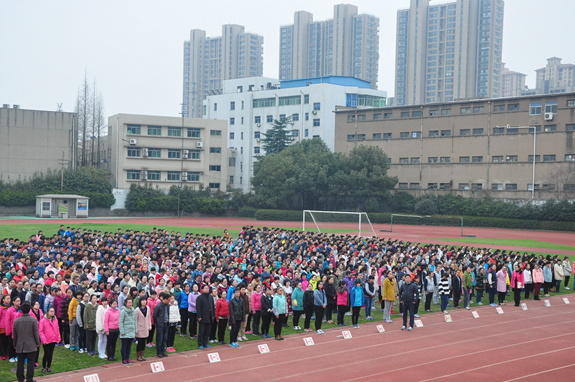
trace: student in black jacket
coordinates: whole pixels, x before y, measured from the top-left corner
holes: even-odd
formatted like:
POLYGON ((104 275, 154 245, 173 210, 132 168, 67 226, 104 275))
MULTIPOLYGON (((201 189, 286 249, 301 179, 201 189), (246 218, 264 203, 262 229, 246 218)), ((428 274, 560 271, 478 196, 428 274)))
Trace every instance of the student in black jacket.
POLYGON ((215 306, 213 298, 209 293, 209 286, 204 284, 202 287, 202 294, 197 298, 196 303, 197 319, 199 324, 198 337, 198 345, 200 349, 212 347, 208 344, 211 325, 215 317, 215 306))
POLYGON ((169 307, 168 307, 170 296, 169 294, 160 293, 160 301, 155 307, 153 313, 153 322, 155 323, 156 331, 156 348, 158 357, 167 357, 166 350, 167 335, 168 331, 169 311, 169 307))
POLYGON ((262 322, 261 333, 263 338, 270 338, 269 332, 269 328, 273 313, 273 302, 272 291, 270 287, 265 287, 265 291, 261 298, 261 312, 262 322))
POLYGON ((307 332, 311 332, 310 325, 310 321, 313 313, 314 305, 314 295, 313 286, 310 282, 307 287, 303 297, 304 315, 305 313, 304 330, 307 332))
POLYGON ((334 284, 334 276, 329 276, 327 284, 325 286, 325 291, 327 302, 327 306, 325 315, 327 320, 329 324, 333 324, 332 316, 332 312, 336 310, 337 304, 337 295, 336 288, 334 284))
POLYGON ((409 331, 413 330, 414 322, 415 307, 416 303, 419 299, 419 291, 418 287, 415 283, 411 281, 411 277, 408 272, 404 276, 404 282, 401 286, 399 290, 399 294, 400 302, 403 307, 403 323, 402 330, 406 330, 407 318, 409 312, 410 318, 409 331))

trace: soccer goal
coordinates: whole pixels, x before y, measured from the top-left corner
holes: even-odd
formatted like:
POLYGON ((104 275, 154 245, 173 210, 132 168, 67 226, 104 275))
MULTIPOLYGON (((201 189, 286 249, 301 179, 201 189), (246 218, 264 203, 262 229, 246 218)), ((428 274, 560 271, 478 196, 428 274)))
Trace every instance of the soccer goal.
MULTIPOLYGON (((423 216, 417 215, 391 214, 390 219, 390 229, 381 229, 380 232, 393 232, 393 228, 394 220, 396 224, 417 225, 439 225, 428 219, 434 219, 434 217, 427 215, 423 216)), ((461 237, 477 237, 473 234, 464 234, 464 220, 463 216, 456 217, 452 216, 442 216, 438 218, 443 219, 443 224, 447 226, 457 226, 460 222, 461 230, 461 237), (447 221, 444 219, 452 219, 447 221)))
POLYGON ((377 235, 366 212, 349 212, 327 211, 303 210, 302 230, 306 232, 306 221, 309 223, 313 223, 318 232, 330 232, 335 233, 344 232, 348 227, 350 232, 356 229, 354 227, 356 223, 357 225, 358 236, 377 236, 377 235), (364 232, 367 234, 362 234, 364 232))

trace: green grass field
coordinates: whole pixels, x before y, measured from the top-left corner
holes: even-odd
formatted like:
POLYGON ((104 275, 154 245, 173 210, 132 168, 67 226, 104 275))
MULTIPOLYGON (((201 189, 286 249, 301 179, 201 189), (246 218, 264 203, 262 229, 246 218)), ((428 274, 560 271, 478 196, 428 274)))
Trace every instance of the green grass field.
POLYGON ((568 250, 575 250, 575 246, 568 246, 549 242, 521 239, 505 239, 487 238, 483 239, 471 238, 431 238, 429 239, 424 239, 433 242, 443 241, 452 242, 461 242, 478 244, 497 245, 506 246, 525 247, 545 249, 568 250))

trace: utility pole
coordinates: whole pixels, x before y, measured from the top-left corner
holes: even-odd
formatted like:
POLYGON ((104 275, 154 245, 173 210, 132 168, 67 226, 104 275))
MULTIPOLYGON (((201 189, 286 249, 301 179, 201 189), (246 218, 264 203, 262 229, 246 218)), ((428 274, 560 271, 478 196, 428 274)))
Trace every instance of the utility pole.
POLYGON ((70 161, 66 160, 65 159, 65 153, 63 150, 62 154, 62 158, 63 159, 59 160, 59 165, 60 163, 62 167, 61 170, 61 191, 63 191, 63 187, 64 171, 64 165, 68 163, 70 161))

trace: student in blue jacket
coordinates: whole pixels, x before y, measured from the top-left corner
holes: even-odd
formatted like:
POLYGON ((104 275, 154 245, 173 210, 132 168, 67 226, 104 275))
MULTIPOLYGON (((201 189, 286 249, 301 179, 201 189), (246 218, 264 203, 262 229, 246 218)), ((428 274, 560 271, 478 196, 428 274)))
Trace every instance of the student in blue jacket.
POLYGON ((352 324, 354 328, 359 328, 358 322, 359 316, 363 302, 363 289, 361 286, 361 282, 358 278, 355 282, 355 286, 351 289, 350 298, 352 309, 352 324))
POLYGON ((181 331, 180 336, 187 336, 188 311, 189 304, 188 302, 188 298, 190 291, 190 284, 184 282, 184 289, 178 294, 177 301, 180 313, 181 327, 181 331))
POLYGON ((314 303, 315 319, 315 325, 316 333, 321 334, 325 333, 321 330, 322 322, 326 306, 327 306, 327 298, 324 289, 324 285, 322 281, 318 281, 316 288, 314 292, 314 303))

